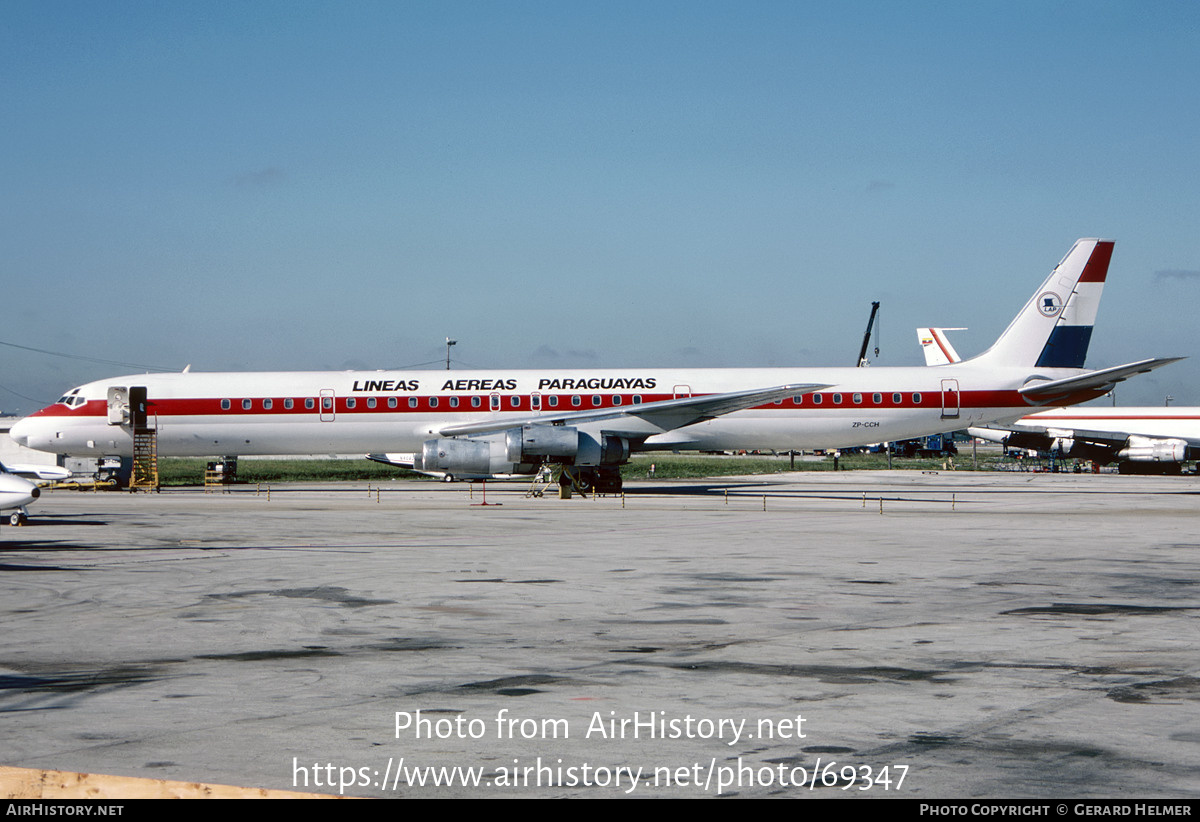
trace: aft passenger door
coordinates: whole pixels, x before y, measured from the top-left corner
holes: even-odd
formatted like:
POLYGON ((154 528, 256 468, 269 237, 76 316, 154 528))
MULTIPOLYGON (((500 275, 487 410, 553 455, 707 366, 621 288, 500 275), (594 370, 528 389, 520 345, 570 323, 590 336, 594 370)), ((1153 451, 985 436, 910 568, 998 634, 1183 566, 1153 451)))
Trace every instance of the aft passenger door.
POLYGON ((957 419, 960 415, 960 407, 961 399, 958 381, 954 379, 941 379, 941 397, 942 407, 941 418, 946 419, 957 419))
POLYGON ((336 414, 336 397, 334 389, 322 389, 320 392, 319 402, 320 420, 324 422, 327 421, 334 421, 336 414))

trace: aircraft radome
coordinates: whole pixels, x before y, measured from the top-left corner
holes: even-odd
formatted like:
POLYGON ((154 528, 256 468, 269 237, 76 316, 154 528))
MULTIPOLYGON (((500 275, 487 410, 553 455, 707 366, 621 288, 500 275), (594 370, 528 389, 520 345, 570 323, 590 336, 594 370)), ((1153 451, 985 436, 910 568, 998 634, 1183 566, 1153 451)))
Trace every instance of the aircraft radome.
POLYGON ((7 470, 4 466, 0 463, 0 510, 7 510, 14 509, 9 518, 12 525, 23 525, 27 520, 27 513, 25 507, 39 497, 41 491, 36 484, 7 470))
POLYGON ((1103 395, 1117 382, 1178 359, 1148 359, 1091 372, 1083 367, 1113 247, 1111 240, 1083 239, 1076 243, 990 348, 974 358, 938 367, 539 370, 178 373, 119 377, 93 382, 68 391, 60 400, 13 425, 11 436, 26 447, 73 456, 132 455, 134 421, 156 429, 159 456, 270 455, 329 453, 412 453, 412 469, 464 479, 535 472, 544 464, 563 465, 564 482, 609 493, 620 488, 619 468, 633 453, 658 450, 782 450, 842 447, 915 437, 1022 416, 1029 408, 1078 403, 1103 395))

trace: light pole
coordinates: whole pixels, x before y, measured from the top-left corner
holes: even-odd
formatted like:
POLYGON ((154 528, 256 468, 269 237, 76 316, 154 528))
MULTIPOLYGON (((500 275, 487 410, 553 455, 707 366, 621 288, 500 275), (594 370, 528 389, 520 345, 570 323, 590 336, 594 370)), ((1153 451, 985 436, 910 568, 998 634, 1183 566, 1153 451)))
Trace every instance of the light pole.
POLYGON ((456 345, 457 341, 446 337, 446 346, 447 350, 446 355, 446 370, 450 370, 450 350, 452 346, 456 345))

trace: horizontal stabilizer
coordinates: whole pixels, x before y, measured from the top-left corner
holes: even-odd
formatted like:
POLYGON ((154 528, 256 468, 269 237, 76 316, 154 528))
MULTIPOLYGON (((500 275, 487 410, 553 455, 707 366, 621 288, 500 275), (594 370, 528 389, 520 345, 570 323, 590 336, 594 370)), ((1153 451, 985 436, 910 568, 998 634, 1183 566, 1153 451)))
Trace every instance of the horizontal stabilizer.
POLYGON ((1047 403, 1080 391, 1102 391, 1109 390, 1118 383, 1132 376, 1148 372, 1183 359, 1183 357, 1172 357, 1168 358, 1154 358, 1090 372, 1079 376, 1056 380, 1029 384, 1019 389, 1021 395, 1030 399, 1047 403))
POLYGON ((415 470, 415 460, 416 454, 412 453, 373 453, 365 456, 368 460, 409 470, 415 470))

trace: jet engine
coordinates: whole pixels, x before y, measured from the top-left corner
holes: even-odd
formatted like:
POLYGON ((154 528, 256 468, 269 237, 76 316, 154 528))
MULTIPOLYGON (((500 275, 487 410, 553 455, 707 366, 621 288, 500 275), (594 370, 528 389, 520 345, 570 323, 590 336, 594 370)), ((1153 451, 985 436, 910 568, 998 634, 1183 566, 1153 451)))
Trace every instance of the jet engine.
POLYGON ((615 466, 627 462, 631 451, 629 439, 602 432, 597 436, 569 426, 525 425, 494 434, 476 437, 435 439, 424 441, 420 455, 414 455, 414 468, 421 471, 442 472, 459 478, 484 477, 497 474, 532 473, 542 463, 559 463, 580 466, 615 466))
POLYGON ((1163 439, 1138 436, 1130 436, 1124 448, 1116 453, 1118 458, 1132 462, 1181 462, 1186 458, 1187 442, 1181 439, 1163 439))

